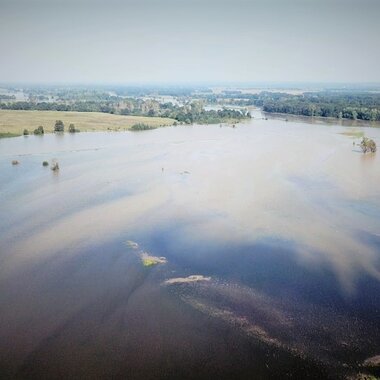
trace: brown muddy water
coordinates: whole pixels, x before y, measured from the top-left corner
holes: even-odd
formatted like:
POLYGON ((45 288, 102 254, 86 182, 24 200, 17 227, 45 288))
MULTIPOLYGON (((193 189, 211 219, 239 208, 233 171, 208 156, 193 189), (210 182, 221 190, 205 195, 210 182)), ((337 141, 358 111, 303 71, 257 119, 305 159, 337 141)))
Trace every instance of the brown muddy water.
POLYGON ((234 128, 224 126, 183 126, 140 132, 31 136, 0 140, 0 377, 7 379, 321 379, 355 378, 359 373, 379 375, 379 368, 366 359, 380 355, 380 153, 363 155, 353 142, 358 143, 360 131, 380 144, 380 129, 308 124, 304 121, 254 120, 234 128), (43 161, 57 159, 61 168, 57 173, 42 165, 43 161), (14 158, 21 163, 12 167, 14 158))

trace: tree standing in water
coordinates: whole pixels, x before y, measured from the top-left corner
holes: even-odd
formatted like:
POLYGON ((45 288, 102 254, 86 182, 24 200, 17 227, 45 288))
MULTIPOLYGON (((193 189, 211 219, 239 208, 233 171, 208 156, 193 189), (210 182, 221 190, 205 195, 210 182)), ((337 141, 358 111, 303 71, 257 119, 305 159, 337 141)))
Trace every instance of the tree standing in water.
POLYGON ((366 137, 363 137, 362 142, 361 140, 360 146, 363 152, 363 153, 372 152, 372 153, 376 152, 377 149, 375 141, 366 137))
POLYGON ((60 120, 56 120, 54 128, 54 132, 64 132, 64 123, 60 120))

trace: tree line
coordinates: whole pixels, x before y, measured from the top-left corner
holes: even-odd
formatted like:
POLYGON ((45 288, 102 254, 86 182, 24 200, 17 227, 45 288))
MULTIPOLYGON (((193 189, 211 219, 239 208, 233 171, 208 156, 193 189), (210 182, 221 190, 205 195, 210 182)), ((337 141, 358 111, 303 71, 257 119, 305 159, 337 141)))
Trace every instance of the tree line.
MULTIPOLYGON (((54 132, 64 132, 65 130, 65 126, 62 120, 56 120, 55 124, 54 125, 54 132)), ((34 135, 44 135, 45 131, 43 126, 38 126, 33 132, 34 135)), ((70 122, 68 129, 69 133, 75 133, 80 132, 80 130, 76 128, 74 124, 70 122)), ((24 129, 23 134, 25 136, 29 135, 30 133, 28 129, 24 129)))
POLYGON ((224 108, 219 110, 205 110, 203 101, 194 100, 190 101, 183 105, 177 105, 170 102, 166 103, 161 103, 155 100, 149 99, 138 99, 131 98, 113 101, 89 101, 55 102, 44 102, 22 101, 7 103, 0 103, 0 109, 15 110, 65 111, 88 112, 100 112, 114 114, 171 118, 180 123, 190 124, 194 123, 205 124, 210 124, 230 121, 237 122, 242 119, 249 118, 250 114, 245 110, 237 110, 224 108))
POLYGON ((237 91, 231 91, 220 94, 214 94, 203 97, 207 102, 213 104, 226 104, 242 106, 246 107, 253 106, 261 107, 265 112, 280 113, 317 117, 331 117, 344 119, 376 121, 380 121, 380 93, 362 92, 323 91, 319 92, 307 92, 303 94, 297 95, 275 92, 262 92, 258 94, 248 94, 237 91))
POLYGON ((266 99, 263 103, 263 110, 266 112, 274 112, 308 116, 312 116, 330 117, 356 120, 356 119, 372 121, 380 121, 380 95, 364 94, 331 94, 321 93, 315 94, 311 93, 309 94, 290 96, 283 96, 276 99, 266 99))

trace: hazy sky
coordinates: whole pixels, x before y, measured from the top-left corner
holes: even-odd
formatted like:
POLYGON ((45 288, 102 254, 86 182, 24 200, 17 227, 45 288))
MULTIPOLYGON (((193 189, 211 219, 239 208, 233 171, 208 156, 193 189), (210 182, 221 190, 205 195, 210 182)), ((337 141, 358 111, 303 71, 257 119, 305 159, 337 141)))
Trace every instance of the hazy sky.
POLYGON ((0 0, 0 81, 57 82, 117 82, 124 83, 139 82, 268 81, 347 82, 380 82, 380 0, 166 0, 0 0))

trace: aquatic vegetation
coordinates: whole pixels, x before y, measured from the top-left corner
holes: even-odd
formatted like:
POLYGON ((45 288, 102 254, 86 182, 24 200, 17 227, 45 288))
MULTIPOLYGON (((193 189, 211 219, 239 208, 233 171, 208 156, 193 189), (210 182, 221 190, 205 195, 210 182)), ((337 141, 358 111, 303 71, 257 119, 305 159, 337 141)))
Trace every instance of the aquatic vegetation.
MULTIPOLYGON (((138 252, 139 255, 142 263, 144 267, 151 267, 160 264, 165 264, 168 260, 164 257, 160 257, 151 255, 148 253, 141 250, 138 252)), ((125 243, 130 249, 134 250, 138 250, 139 248, 139 244, 131 240, 127 240, 125 243)))
POLYGON ((149 130, 156 129, 156 127, 154 126, 143 123, 137 123, 133 125, 132 124, 131 130, 138 131, 145 130, 149 130))
POLYGON ((149 255, 148 253, 144 252, 143 251, 140 255, 143 265, 143 266, 148 267, 154 266, 160 264, 165 264, 167 261, 165 257, 160 257, 149 255))
POLYGON ((49 166, 49 165, 48 161, 43 161, 42 165, 45 166, 49 166))
POLYGON ((135 242, 130 240, 127 240, 125 243, 128 247, 134 249, 138 249, 139 246, 138 243, 135 242))
POLYGON ((21 135, 17 133, 7 132, 0 132, 0 138, 2 138, 17 137, 21 135))
POLYGON ((157 264, 157 262, 151 259, 145 258, 143 258, 142 261, 144 266, 147 267, 153 266, 157 264))
POLYGON ((164 284, 170 285, 175 284, 182 284, 198 282, 206 281, 210 281, 211 279, 211 277, 206 277, 202 275, 191 275, 187 277, 184 277, 172 278, 165 281, 164 284))
POLYGON ((18 165, 19 163, 19 161, 17 160, 12 160, 12 165, 18 165))

